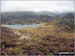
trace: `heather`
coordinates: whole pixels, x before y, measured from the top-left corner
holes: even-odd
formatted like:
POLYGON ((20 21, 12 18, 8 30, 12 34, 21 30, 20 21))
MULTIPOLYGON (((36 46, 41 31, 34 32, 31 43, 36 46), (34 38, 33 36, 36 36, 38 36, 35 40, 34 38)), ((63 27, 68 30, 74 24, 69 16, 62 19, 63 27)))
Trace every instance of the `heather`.
POLYGON ((2 38, 1 45, 1 54, 4 55, 58 55, 60 51, 65 51, 74 52, 74 42, 75 44, 74 39, 74 35, 71 31, 71 33, 65 32, 58 32, 55 27, 56 26, 54 26, 50 24, 47 24, 39 27, 33 28, 22 29, 16 30, 11 31, 13 30, 8 28, 3 28, 2 26, 1 30, 2 32, 1 33, 2 37, 0 38, 2 38), (29 39, 22 38, 21 40, 21 34, 23 34, 30 37, 29 39), (18 32, 16 34, 13 32, 18 32))
POLYGON ((21 14, 21 16, 19 15, 16 17, 13 15, 12 17, 14 18, 15 17, 15 21, 13 18, 10 22, 9 20, 10 18, 9 16, 10 12, 7 16, 7 13, 5 17, 2 16, 3 19, 1 20, 3 20, 1 25, 5 24, 9 25, 10 24, 26 24, 26 25, 30 24, 28 25, 33 24, 40 24, 40 26, 30 27, 28 28, 14 29, 1 26, 1 38, 0 36, 1 40, 1 52, 0 54, 3 55, 7 56, 10 55, 8 56, 13 55, 38 55, 36 56, 51 55, 56 56, 56 55, 58 56, 60 52, 74 52, 75 49, 74 44, 75 44, 74 37, 74 14, 71 13, 64 16, 60 16, 46 15, 41 15, 34 17, 35 15, 34 13, 34 16, 27 17, 29 16, 25 16, 25 19, 21 14), (4 20, 7 19, 7 21, 4 20))

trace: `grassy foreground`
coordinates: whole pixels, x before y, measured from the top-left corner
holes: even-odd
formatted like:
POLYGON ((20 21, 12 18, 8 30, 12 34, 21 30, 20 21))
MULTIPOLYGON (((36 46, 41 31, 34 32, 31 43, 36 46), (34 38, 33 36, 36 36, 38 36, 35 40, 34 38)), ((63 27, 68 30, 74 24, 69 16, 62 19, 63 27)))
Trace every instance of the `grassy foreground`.
POLYGON ((39 55, 37 56, 41 55, 39 56, 46 55, 55 55, 59 54, 60 51, 74 51, 74 33, 70 32, 63 32, 65 31, 61 32, 60 32, 58 27, 57 27, 53 24, 46 24, 38 27, 32 28, 23 29, 15 30, 14 29, 15 33, 10 29, 5 28, 3 29, 2 27, 2 33, 1 31, 2 35, 1 39, 2 37, 2 43, 1 41, 2 46, 2 50, 1 54, 4 55, 39 55), (21 40, 21 36, 22 34, 26 36, 27 36, 31 37, 28 39, 24 39, 26 38, 22 39, 21 40))
MULTIPOLYGON (((52 55, 56 54, 54 55, 59 54, 60 51, 74 51, 74 33, 72 32, 66 32, 64 31, 62 32, 58 30, 60 29, 53 24, 45 24, 47 25, 43 25, 39 27, 34 28, 20 29, 19 32, 25 35, 30 37, 29 42, 27 44, 23 45, 22 49, 23 47, 25 50, 25 48, 31 53, 29 54, 37 55, 35 54, 42 55, 52 55)), ((25 43, 25 40, 24 41, 25 43)), ((27 54, 27 51, 26 52, 27 54)))

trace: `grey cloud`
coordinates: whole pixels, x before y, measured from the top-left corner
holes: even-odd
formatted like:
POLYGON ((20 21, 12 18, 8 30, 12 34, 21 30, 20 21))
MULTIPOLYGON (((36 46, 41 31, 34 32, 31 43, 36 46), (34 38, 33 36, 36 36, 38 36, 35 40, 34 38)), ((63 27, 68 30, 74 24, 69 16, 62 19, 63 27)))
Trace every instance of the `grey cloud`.
POLYGON ((74 1, 1 1, 1 12, 14 11, 50 11, 55 12, 55 11, 59 12, 70 11, 74 11, 74 1))

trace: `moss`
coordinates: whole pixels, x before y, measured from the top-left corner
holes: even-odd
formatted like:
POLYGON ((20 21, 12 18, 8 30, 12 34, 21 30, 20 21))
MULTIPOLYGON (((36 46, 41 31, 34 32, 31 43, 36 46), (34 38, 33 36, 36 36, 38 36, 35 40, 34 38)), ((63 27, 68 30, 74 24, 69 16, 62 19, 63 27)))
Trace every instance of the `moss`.
POLYGON ((53 53, 52 52, 48 52, 47 55, 53 55, 53 53))
POLYGON ((44 46, 39 44, 38 46, 38 50, 44 52, 46 50, 46 46, 45 48, 44 46))

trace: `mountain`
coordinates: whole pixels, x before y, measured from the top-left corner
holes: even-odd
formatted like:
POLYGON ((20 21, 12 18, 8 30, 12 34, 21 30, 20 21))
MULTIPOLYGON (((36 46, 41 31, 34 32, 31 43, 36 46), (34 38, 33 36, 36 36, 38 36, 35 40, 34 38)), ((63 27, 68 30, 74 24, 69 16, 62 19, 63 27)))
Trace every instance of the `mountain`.
MULTIPOLYGON (((30 11, 23 11, 21 12, 7 12, 1 13, 1 23, 4 24, 20 24, 20 23, 24 24, 24 22, 28 22, 29 18, 32 18, 36 17, 36 15, 37 17, 36 12, 30 11)), ((34 19, 33 23, 35 21, 34 19)), ((31 20, 32 19, 30 19, 30 20, 31 20)))
POLYGON ((62 16, 63 17, 67 15, 68 14, 72 13, 73 14, 75 12, 62 12, 64 13, 59 13, 55 15, 58 16, 62 16))
POLYGON ((55 14, 54 16, 53 13, 46 11, 39 12, 27 11, 22 11, 18 12, 7 12, 1 13, 1 23, 4 24, 19 24, 32 23, 30 24, 35 23, 40 23, 42 21, 48 21, 49 20, 50 22, 50 19, 54 18, 55 14), (48 16, 47 17, 47 15, 48 15, 48 16))
POLYGON ((36 23, 45 22, 49 22, 56 19, 60 16, 64 17, 63 16, 64 14, 64 16, 68 13, 64 13, 60 14, 55 12, 54 14, 54 12, 44 11, 39 12, 29 11, 22 11, 18 12, 5 12, 1 13, 1 23, 4 24, 23 24, 27 23, 27 24, 31 23, 29 24, 36 23))
POLYGON ((23 17, 27 18, 31 18, 36 16, 36 12, 30 11, 23 11, 25 12, 21 11, 23 12, 7 12, 1 13, 1 18, 2 16, 13 17, 11 16, 18 18, 23 18, 23 17))
POLYGON ((68 13, 68 14, 64 16, 58 21, 58 25, 60 26, 62 30, 69 31, 74 31, 74 13, 68 13), (63 28, 62 29, 62 27, 63 27, 63 28))
POLYGON ((42 12, 37 12, 39 16, 40 15, 46 15, 55 16, 55 13, 47 11, 40 11, 42 12))
POLYGON ((46 15, 42 14, 44 15, 40 15, 35 18, 39 20, 39 21, 46 22, 50 22, 58 18, 57 17, 57 16, 50 15, 46 15))

